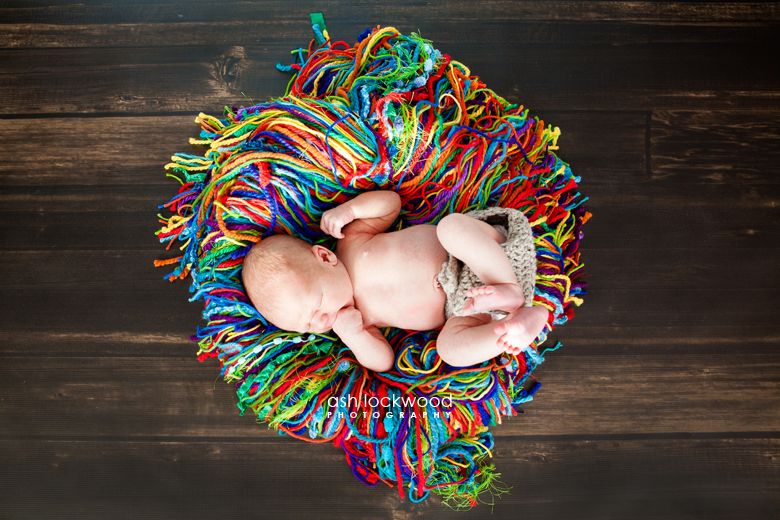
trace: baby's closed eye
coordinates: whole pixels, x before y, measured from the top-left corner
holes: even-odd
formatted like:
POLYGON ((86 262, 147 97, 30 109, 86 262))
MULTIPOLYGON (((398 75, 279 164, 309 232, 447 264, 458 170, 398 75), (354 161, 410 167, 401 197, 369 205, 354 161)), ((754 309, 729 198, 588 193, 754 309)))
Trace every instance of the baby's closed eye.
POLYGON ((312 329, 314 320, 316 315, 320 312, 324 298, 324 291, 322 291, 320 297, 319 302, 314 307, 308 318, 307 330, 312 329))

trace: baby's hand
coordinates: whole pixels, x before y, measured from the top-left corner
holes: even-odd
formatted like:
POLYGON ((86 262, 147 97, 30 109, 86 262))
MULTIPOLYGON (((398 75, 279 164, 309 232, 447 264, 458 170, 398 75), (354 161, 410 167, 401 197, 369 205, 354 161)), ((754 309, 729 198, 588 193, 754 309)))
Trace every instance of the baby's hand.
POLYGON ((333 330, 339 337, 343 337, 355 334, 364 330, 362 313, 353 306, 349 306, 339 310, 333 325, 333 330))
POLYGON ((351 206, 347 204, 342 204, 334 208, 325 211, 322 216, 320 226, 324 232, 336 238, 344 238, 342 231, 343 227, 353 221, 356 217, 351 206))

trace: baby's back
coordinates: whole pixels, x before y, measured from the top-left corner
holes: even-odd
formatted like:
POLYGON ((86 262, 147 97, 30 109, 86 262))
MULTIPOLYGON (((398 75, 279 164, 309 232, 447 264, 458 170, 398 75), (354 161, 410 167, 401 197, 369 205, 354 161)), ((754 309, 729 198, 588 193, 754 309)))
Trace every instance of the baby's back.
POLYGON ((388 326, 412 330, 429 330, 441 327, 445 321, 444 313, 445 295, 443 290, 436 285, 435 279, 448 254, 437 238, 435 225, 420 224, 397 231, 372 235, 360 234, 339 240, 336 249, 337 256, 343 262, 352 279, 356 309, 361 311, 365 325, 388 326))

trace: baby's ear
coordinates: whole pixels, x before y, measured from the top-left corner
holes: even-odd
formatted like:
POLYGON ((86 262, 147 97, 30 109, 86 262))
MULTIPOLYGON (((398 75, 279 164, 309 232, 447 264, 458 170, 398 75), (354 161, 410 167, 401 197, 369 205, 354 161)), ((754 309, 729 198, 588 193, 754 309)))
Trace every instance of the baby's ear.
POLYGON ((317 260, 322 262, 329 263, 335 265, 338 261, 338 260, 334 252, 327 248, 321 245, 317 244, 317 245, 312 246, 312 250, 317 260))

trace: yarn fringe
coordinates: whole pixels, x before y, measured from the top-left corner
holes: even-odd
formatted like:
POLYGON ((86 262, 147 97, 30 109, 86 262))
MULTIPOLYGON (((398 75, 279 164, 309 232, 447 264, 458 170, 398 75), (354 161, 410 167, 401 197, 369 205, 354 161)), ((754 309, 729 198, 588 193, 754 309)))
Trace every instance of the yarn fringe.
POLYGON ((160 205, 158 238, 168 251, 176 244, 176 256, 155 261, 155 265, 172 267, 167 280, 191 278, 189 301, 204 300, 203 320, 192 339, 198 343, 197 360, 218 359, 224 380, 234 385, 241 416, 248 410, 281 434, 312 442, 331 442, 342 449, 355 476, 367 485, 388 484, 413 501, 423 501, 432 491, 453 508, 473 508, 482 493, 498 496, 506 491, 491 463, 493 440, 488 428, 517 413, 541 386, 531 374, 545 358, 539 348, 553 328, 571 319, 586 290, 579 250, 583 225, 590 217, 570 166, 555 155, 560 131, 493 92, 463 64, 440 52, 415 32, 405 36, 391 26, 367 29, 354 45, 331 41, 322 19, 312 16, 314 37, 307 48, 294 51, 298 61, 276 68, 293 73, 284 96, 248 107, 225 107, 223 119, 200 112, 195 120, 202 130, 189 143, 206 147, 204 154, 175 153, 164 170, 181 185, 170 201, 160 205), (241 282, 242 261, 251 245, 273 234, 286 233, 333 249, 336 241, 318 229, 322 213, 366 190, 393 189, 404 202, 395 230, 421 223, 435 224, 447 214, 498 205, 522 209, 531 222, 537 251, 537 281, 533 303, 550 311, 545 329, 521 355, 503 355, 476 366, 456 369, 443 363, 434 350, 438 331, 382 330, 397 354, 394 369, 376 374, 359 365, 349 349, 333 334, 297 334, 275 328, 251 305, 241 282))

